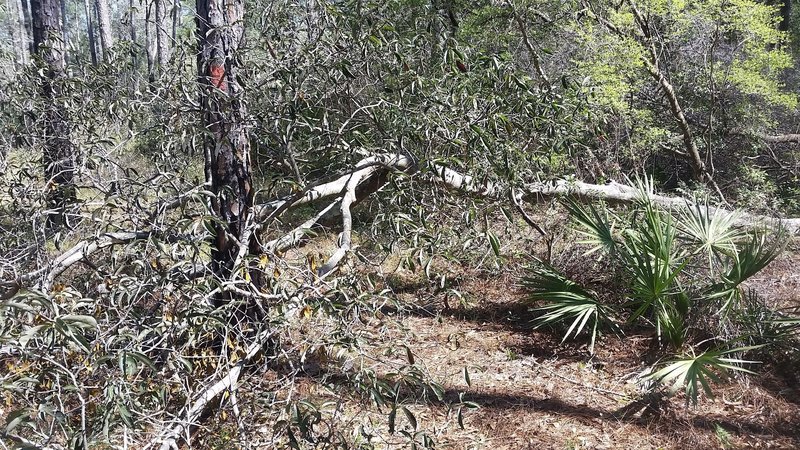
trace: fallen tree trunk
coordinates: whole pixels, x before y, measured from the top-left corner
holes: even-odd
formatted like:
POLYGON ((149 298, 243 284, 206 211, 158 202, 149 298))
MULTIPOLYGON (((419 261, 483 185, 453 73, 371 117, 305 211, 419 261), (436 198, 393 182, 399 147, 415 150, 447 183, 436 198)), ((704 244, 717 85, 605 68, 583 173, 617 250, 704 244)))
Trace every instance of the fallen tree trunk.
MULTIPOLYGON (((630 203, 641 199, 641 191, 630 186, 614 182, 604 185, 591 184, 577 181, 556 180, 551 182, 539 182, 526 185, 524 190, 518 194, 525 200, 531 202, 542 196, 572 196, 584 200, 602 200, 620 203, 630 203)), ((720 212, 728 214, 738 214, 737 225, 750 228, 762 226, 783 228, 793 235, 800 234, 800 218, 791 218, 785 219, 741 212, 735 212, 721 208, 709 207, 710 213, 720 212)), ((659 206, 669 209, 686 209, 697 205, 696 201, 678 197, 665 196, 656 194, 648 194, 650 201, 659 206)))
POLYGON ((800 143, 800 134, 783 134, 781 135, 766 135, 762 136, 764 141, 770 143, 800 143))

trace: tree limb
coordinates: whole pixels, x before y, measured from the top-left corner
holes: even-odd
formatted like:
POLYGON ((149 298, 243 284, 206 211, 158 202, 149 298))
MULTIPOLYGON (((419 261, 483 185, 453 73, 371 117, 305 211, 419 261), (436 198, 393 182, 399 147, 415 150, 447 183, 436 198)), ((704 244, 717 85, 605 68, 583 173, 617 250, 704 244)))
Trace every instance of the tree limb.
MULTIPOLYGON (((639 200, 641 196, 640 191, 633 187, 614 182, 604 185, 589 184, 577 181, 557 180, 550 182, 540 182, 527 184, 521 194, 526 201, 535 201, 537 196, 562 196, 571 195, 583 200, 603 200, 622 203, 630 203, 639 200)), ((749 228, 761 226, 781 227, 787 230, 792 235, 800 234, 800 218, 792 218, 784 219, 742 212, 738 212, 737 225, 749 228)), ((649 199, 655 204, 664 208, 685 209, 695 205, 694 201, 684 198, 650 194, 649 199)), ((711 214, 717 211, 729 214, 734 212, 721 208, 710 207, 711 214)))
POLYGON ((781 134, 779 135, 761 135, 761 137, 765 142, 772 143, 800 143, 800 134, 781 134))
POLYGON ((269 342, 273 334, 272 330, 265 330, 260 333, 254 343, 249 346, 246 354, 221 377, 212 385, 202 390, 190 407, 182 414, 184 418, 171 426, 164 429, 155 440, 144 448, 148 449, 157 447, 161 450, 177 449, 179 443, 197 423, 200 418, 209 407, 223 392, 234 389, 244 367, 260 354, 265 345, 269 342))

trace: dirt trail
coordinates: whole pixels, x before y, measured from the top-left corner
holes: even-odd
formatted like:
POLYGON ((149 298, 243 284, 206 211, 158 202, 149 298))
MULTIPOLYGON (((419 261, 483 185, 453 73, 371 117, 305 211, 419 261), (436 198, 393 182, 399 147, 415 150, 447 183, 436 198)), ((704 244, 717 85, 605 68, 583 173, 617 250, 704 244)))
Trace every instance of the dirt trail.
MULTIPOLYGON (((412 410, 424 421, 435 423, 437 448, 492 449, 533 449, 800 448, 800 396, 791 380, 776 367, 764 367, 759 376, 715 386, 716 399, 703 399, 697 407, 686 407, 681 396, 649 404, 634 401, 642 397, 636 378, 643 369, 651 339, 649 335, 629 335, 622 340, 606 335, 591 358, 586 349, 586 342, 561 344, 557 334, 531 329, 532 316, 525 305, 523 293, 513 285, 511 276, 500 279, 472 279, 460 288, 476 301, 471 305, 443 311, 434 303, 426 309, 397 314, 389 321, 384 321, 384 342, 407 345, 434 379, 446 387, 452 398, 464 392, 464 399, 479 403, 481 408, 465 414, 465 430, 460 429, 453 415, 434 405, 416 405, 412 410), (469 371, 471 387, 465 382, 464 367, 469 371)), ((789 264, 783 259, 777 266, 789 264)), ((783 295, 789 291, 775 289, 783 295)))

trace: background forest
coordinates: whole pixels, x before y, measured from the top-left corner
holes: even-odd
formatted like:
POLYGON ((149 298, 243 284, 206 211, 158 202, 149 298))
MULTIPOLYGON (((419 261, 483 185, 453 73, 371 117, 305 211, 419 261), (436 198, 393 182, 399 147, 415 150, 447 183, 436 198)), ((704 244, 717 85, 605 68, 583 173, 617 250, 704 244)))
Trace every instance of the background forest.
POLYGON ((0 448, 735 448, 800 446, 797 317, 800 216, 799 9, 793 0, 581 0, 383 0, 197 0, 196 5, 172 0, 6 0, 0 14, 0 448))

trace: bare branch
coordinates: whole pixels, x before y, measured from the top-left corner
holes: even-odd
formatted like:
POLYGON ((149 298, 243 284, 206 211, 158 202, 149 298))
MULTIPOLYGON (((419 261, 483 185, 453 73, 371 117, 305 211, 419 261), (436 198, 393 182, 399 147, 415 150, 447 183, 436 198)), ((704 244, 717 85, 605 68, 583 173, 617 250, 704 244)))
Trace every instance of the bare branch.
POLYGON ((160 450, 167 450, 179 448, 178 444, 197 423, 203 414, 224 391, 236 390, 236 384, 245 365, 249 364, 255 357, 259 355, 264 347, 270 340, 273 334, 272 330, 265 330, 258 335, 254 343, 249 346, 244 357, 231 367, 229 371, 222 376, 212 385, 202 390, 192 405, 182 415, 183 419, 164 429, 155 440, 143 448, 150 449, 158 446, 160 450))
MULTIPOLYGON (((525 200, 535 201, 537 196, 560 196, 571 195, 584 200, 605 200, 613 202, 628 203, 636 201, 642 197, 639 190, 630 186, 613 182, 606 185, 599 185, 567 180, 556 180, 549 182, 540 182, 528 184, 521 194, 525 200)), ((737 224, 744 227, 756 227, 761 226, 782 227, 793 235, 800 234, 800 218, 793 218, 785 219, 739 212, 737 224)), ((694 201, 682 198, 650 194, 649 199, 656 205, 667 208, 682 209, 688 208, 695 204, 694 201)), ((712 213, 718 210, 729 214, 733 212, 720 208, 710 208, 712 213)))

